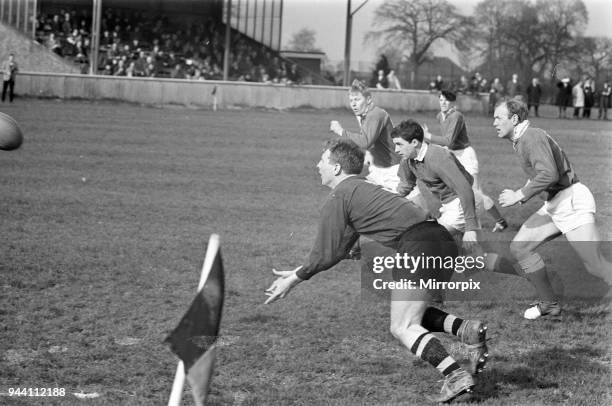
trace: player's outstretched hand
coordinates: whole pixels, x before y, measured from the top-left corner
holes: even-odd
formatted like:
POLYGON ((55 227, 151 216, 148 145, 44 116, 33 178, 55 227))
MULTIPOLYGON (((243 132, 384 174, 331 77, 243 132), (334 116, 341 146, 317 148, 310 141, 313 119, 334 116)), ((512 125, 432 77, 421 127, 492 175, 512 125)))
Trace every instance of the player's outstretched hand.
POLYGON ((509 207, 514 205, 520 202, 524 198, 523 193, 519 190, 515 191, 508 189, 504 189, 501 193, 498 199, 501 206, 504 207, 509 207))
POLYGON ((431 138, 431 134, 428 129, 428 126, 425 124, 421 124, 422 130, 423 128, 424 138, 430 140, 431 138))
POLYGON ((342 136, 343 130, 343 129, 339 122, 335 120, 332 120, 330 123, 330 131, 334 133, 339 136, 342 136))
POLYGON ((273 302, 280 298, 284 298, 289 292, 292 288, 302 281, 296 274, 297 271, 303 267, 301 265, 295 269, 291 271, 278 271, 274 269, 271 271, 278 277, 266 291, 266 295, 269 296, 265 303, 268 304, 273 302))

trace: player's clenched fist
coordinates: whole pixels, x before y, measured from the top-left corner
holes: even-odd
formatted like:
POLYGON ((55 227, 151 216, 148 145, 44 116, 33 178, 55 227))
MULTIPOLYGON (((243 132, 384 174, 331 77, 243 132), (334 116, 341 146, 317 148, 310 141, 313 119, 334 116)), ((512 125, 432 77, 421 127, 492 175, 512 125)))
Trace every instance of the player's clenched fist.
POLYGON ((506 189, 501 192, 499 198, 499 202, 502 207, 509 207, 521 202, 524 196, 521 190, 514 191, 510 189, 506 189))
POLYGON ((343 130, 343 129, 339 122, 335 120, 332 120, 330 123, 330 131, 338 135, 338 136, 342 136, 343 130))

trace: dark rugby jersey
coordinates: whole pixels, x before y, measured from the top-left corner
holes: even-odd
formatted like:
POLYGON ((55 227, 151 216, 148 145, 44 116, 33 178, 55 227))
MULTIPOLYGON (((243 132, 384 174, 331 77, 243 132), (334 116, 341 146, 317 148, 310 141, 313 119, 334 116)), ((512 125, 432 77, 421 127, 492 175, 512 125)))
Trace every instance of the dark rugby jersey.
POLYGON ((398 171, 400 182, 398 186, 398 194, 405 196, 409 194, 416 185, 417 179, 422 181, 433 194, 444 204, 450 202, 458 197, 464 213, 466 231, 473 231, 479 229, 476 213, 474 194, 472 188, 473 178, 450 151, 439 146, 423 143, 419 155, 423 154, 422 159, 418 156, 413 159, 402 159, 398 171))
POLYGON ((427 219, 427 214, 421 209, 409 201, 374 184, 359 176, 351 176, 338 184, 327 198, 322 208, 316 239, 306 264, 296 274, 302 279, 308 279, 317 273, 329 269, 344 258, 357 240, 360 234, 385 245, 393 247, 408 228, 427 219))
POLYGON ((398 164, 401 158, 395 152, 395 148, 390 134, 393 127, 389 114, 384 110, 376 106, 374 106, 367 111, 363 117, 357 117, 360 124, 360 133, 344 130, 342 135, 349 138, 357 144, 361 148, 369 151, 373 158, 373 164, 378 167, 385 168, 398 164))
POLYGON ((432 135, 429 142, 435 144, 447 147, 452 150, 459 150, 467 148, 470 144, 467 132, 465 121, 463 115, 454 108, 451 108, 446 115, 441 112, 437 114, 437 118, 440 123, 442 136, 432 135))
POLYGON ((546 192, 545 200, 550 200, 560 191, 579 181, 577 176, 565 153, 555 141, 543 129, 528 127, 514 143, 515 150, 521 158, 521 165, 531 181, 521 189, 524 196, 523 202, 542 192, 546 192))

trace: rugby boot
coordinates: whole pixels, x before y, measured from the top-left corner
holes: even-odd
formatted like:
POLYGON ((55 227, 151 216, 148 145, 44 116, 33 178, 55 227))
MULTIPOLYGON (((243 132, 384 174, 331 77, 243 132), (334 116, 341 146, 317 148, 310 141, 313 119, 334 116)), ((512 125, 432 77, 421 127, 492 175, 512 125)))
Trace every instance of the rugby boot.
POLYGON ((488 359, 488 349, 486 339, 487 326, 484 322, 477 320, 466 320, 463 324, 458 332, 458 336, 468 349, 469 371, 472 375, 476 375, 484 370, 488 359))
POLYGON ((450 403, 456 398, 464 394, 472 392, 475 385, 475 383, 471 375, 466 371, 462 369, 457 369, 445 377, 442 387, 439 394, 427 397, 430 401, 440 403, 450 403))
POLYGON ((543 316, 558 316, 561 312, 561 308, 558 302, 552 302, 538 301, 540 302, 532 303, 530 306, 524 313, 524 319, 535 320, 543 316))
POLYGON ((500 232, 504 230, 508 227, 508 225, 505 219, 500 219, 502 220, 497 221, 494 226, 492 230, 492 232, 500 232))

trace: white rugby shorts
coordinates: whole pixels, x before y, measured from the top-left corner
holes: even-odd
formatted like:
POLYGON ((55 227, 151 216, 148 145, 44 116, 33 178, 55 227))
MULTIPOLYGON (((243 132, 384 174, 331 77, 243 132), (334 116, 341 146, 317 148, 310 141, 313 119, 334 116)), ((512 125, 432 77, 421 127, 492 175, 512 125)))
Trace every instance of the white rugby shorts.
POLYGON ((397 188, 399 184, 400 180, 398 174, 399 164, 397 164, 387 168, 378 167, 370 163, 369 168, 369 172, 366 179, 391 191, 394 193, 397 193, 397 188))
POLYGON ((474 149, 470 145, 464 149, 456 150, 450 150, 456 157, 457 159, 472 176, 479 174, 479 165, 476 153, 474 149))
POLYGON ((543 206, 536 212, 541 215, 546 215, 550 217, 554 225, 564 234, 586 224, 595 223, 595 218, 596 206, 594 198, 588 187, 578 182, 561 191, 550 200, 545 202, 543 206))
MULTIPOLYGON (((437 220, 439 224, 443 225, 448 230, 452 233, 453 229, 463 233, 465 232, 465 227, 466 223, 465 221, 464 212, 461 205, 460 199, 457 197, 451 201, 443 204, 439 210, 441 214, 437 220)), ((478 225, 480 228, 480 222, 477 218, 478 225)))
POLYGON ((465 232, 465 220, 464 213, 459 199, 458 197, 453 200, 447 203, 442 204, 439 210, 441 214, 437 220, 439 224, 443 226, 452 233, 453 229, 458 231, 462 233, 465 232))

